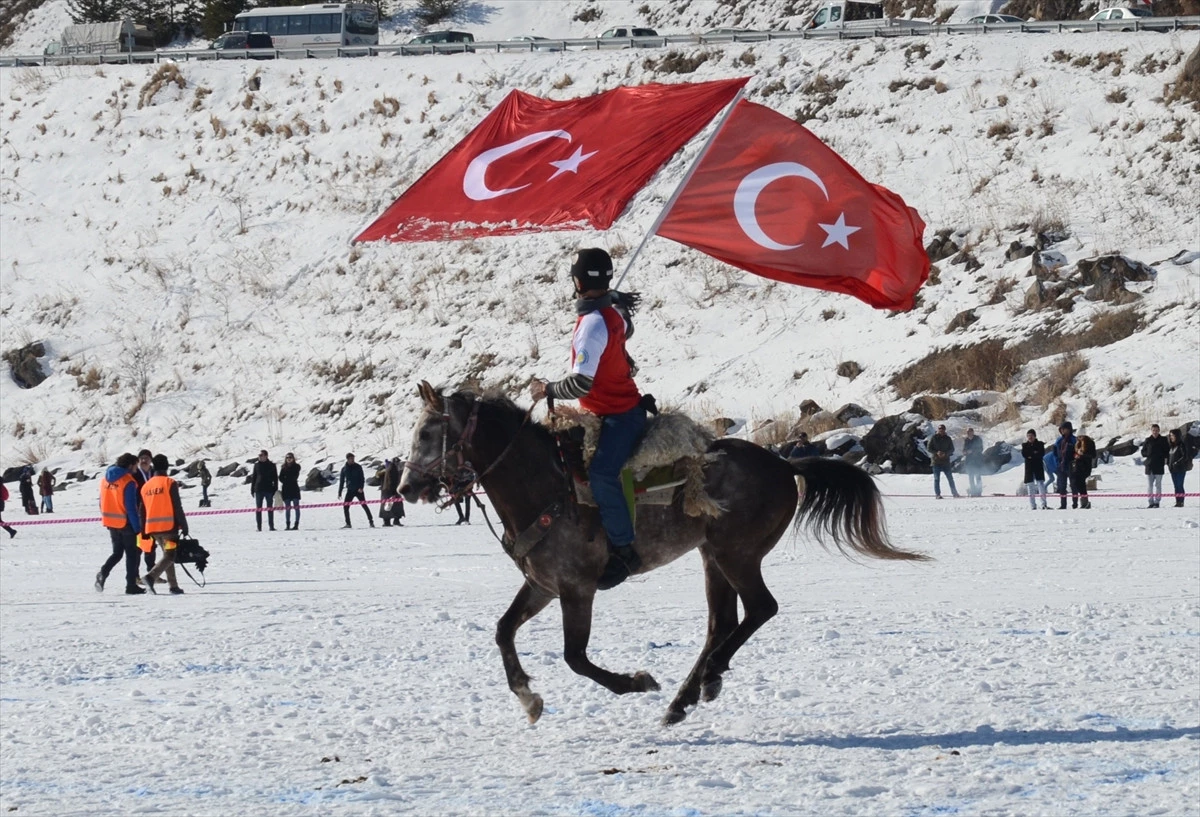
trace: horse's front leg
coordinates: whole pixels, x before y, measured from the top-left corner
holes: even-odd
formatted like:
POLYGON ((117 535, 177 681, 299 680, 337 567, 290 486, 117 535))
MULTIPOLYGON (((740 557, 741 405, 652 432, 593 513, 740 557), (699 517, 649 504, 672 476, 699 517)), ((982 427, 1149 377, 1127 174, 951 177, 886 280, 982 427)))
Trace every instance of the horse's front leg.
POLYGON ((560 599, 564 631, 564 660, 573 671, 596 682, 617 694, 660 690, 659 685, 651 675, 641 670, 631 675, 612 673, 597 666, 588 659, 586 651, 590 637, 594 591, 585 595, 563 594, 560 599))
POLYGON ((535 616, 553 600, 553 596, 526 581, 497 625, 495 640, 500 650, 505 669, 509 687, 518 697, 531 723, 537 722, 542 713, 544 700, 529 689, 529 678, 520 664, 515 646, 516 631, 526 622, 535 616))

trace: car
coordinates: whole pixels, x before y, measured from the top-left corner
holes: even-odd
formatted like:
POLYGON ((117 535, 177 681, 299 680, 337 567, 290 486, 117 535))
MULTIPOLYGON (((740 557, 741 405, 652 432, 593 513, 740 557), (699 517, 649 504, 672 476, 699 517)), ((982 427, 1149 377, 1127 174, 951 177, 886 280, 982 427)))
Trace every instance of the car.
POLYGON ((733 35, 751 33, 751 30, 742 28, 715 28, 704 32, 704 36, 712 36, 733 35))
MULTIPOLYGON (((273 40, 266 32, 230 31, 219 36, 209 45, 209 50, 223 51, 234 50, 265 50, 274 48, 273 40)), ((251 59, 273 59, 275 55, 271 54, 248 54, 251 59)))
POLYGON ((562 50, 561 45, 556 44, 544 37, 535 35, 517 35, 509 38, 509 42, 520 42, 529 43, 529 49, 540 51, 557 52, 562 50))
POLYGON ((1027 22, 1022 18, 1017 16, 1004 14, 987 14, 974 16, 967 21, 968 24, 984 24, 988 25, 1012 23, 1022 23, 1027 22))
POLYGON ((433 46, 449 44, 463 44, 461 49, 442 49, 434 48, 435 53, 445 53, 451 51, 464 51, 474 53, 475 49, 469 45, 475 42, 475 38, 471 33, 451 30, 443 30, 429 32, 416 36, 409 40, 407 44, 418 45, 429 45, 433 46))
POLYGON ((605 31, 600 35, 600 39, 646 37, 657 37, 658 35, 654 29, 630 26, 618 26, 605 31))
POLYGON ((1109 7, 1101 10, 1089 18, 1089 21, 1114 20, 1119 20, 1124 19, 1133 20, 1139 18, 1147 18, 1153 16, 1152 10, 1145 8, 1141 8, 1109 7))

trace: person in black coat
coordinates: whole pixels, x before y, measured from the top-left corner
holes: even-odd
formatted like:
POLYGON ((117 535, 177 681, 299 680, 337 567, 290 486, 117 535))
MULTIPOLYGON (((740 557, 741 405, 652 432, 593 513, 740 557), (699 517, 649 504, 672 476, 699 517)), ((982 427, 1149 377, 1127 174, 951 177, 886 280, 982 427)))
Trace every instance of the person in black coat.
POLYGON ((1160 426, 1154 423, 1151 427, 1151 434, 1144 442, 1141 449, 1141 454, 1144 459, 1144 469, 1147 476, 1149 508, 1160 508, 1163 475, 1166 469, 1166 463, 1170 448, 1168 440, 1160 434, 1160 426))
POLYGON ((401 481, 403 468, 400 460, 396 459, 385 460, 385 464, 380 474, 381 478, 381 500, 380 517, 385 528, 394 525, 398 527, 402 525, 401 519, 405 516, 403 500, 399 495, 398 490, 401 481))
POLYGON ((1048 509, 1044 463, 1045 449, 1044 443, 1037 439, 1036 431, 1030 428, 1026 436, 1026 442, 1022 444, 1021 451, 1024 462, 1024 480, 1029 498, 1031 509, 1037 509, 1036 497, 1039 493, 1041 497, 1041 509, 1048 509))
POLYGON ((285 530, 297 530, 300 518, 300 488, 298 482, 301 470, 300 464, 296 461, 293 453, 289 452, 285 456, 285 462, 279 470, 280 491, 282 496, 285 513, 285 530), (290 521, 293 508, 295 513, 295 522, 290 521))
POLYGON ((1184 481, 1187 471, 1191 470, 1193 460, 1191 452, 1180 430, 1171 430, 1168 435, 1169 451, 1167 461, 1167 468, 1172 478, 1175 496, 1175 507, 1184 507, 1184 481))
MULTIPOLYGON (((1060 435, 1054 443, 1054 450, 1058 463, 1058 468, 1056 474, 1056 488, 1060 498, 1060 509, 1066 509, 1068 501, 1066 497, 1069 479, 1072 472, 1072 465, 1075 455, 1076 438, 1073 433, 1073 426, 1069 421, 1065 421, 1059 428, 1060 435)), ((1073 507, 1077 507, 1077 498, 1073 503, 1073 507)))
POLYGON ((345 498, 343 505, 345 523, 343 528, 352 528, 349 509, 352 502, 357 501, 361 503, 367 517, 370 528, 374 526, 374 520, 364 495, 365 478, 362 466, 356 463, 354 454, 350 453, 346 455, 346 463, 341 470, 339 478, 338 497, 342 497, 344 490, 345 498))
POLYGON ((270 459, 266 450, 259 451, 258 461, 254 465, 250 480, 251 492, 255 499, 257 531, 262 531, 262 514, 261 509, 265 502, 268 512, 268 526, 271 531, 275 530, 273 518, 274 496, 279 486, 278 468, 270 459))
POLYGON ((33 480, 34 470, 32 466, 25 466, 20 473, 19 484, 19 491, 23 507, 26 513, 30 515, 35 515, 39 512, 34 496, 33 480))
POLYGON ((1091 506, 1087 491, 1087 480, 1090 476, 1095 465, 1096 452, 1094 442, 1088 435, 1080 435, 1077 439, 1074 458, 1072 462, 1070 479, 1072 494, 1072 508, 1078 503, 1078 508, 1090 510, 1091 506))

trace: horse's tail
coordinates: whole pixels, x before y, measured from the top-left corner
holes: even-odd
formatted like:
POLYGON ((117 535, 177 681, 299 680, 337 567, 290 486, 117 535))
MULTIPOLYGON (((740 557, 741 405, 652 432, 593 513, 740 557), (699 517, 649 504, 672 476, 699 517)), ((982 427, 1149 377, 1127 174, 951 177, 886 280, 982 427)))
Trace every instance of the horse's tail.
POLYGON ((800 505, 794 525, 797 530, 804 526, 823 546, 829 538, 841 553, 852 558, 856 554, 878 559, 928 561, 928 555, 896 549, 889 542, 880 493, 873 478, 858 467, 837 459, 810 457, 796 460, 789 460, 796 474, 802 478, 800 505))

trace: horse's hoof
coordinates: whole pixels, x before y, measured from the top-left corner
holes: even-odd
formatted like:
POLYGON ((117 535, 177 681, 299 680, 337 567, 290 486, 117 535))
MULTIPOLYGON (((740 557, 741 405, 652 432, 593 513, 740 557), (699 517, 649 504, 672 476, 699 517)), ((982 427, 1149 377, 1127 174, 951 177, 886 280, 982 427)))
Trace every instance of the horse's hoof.
POLYGON ((656 691, 660 691, 660 686, 654 678, 648 673, 643 671, 639 671, 633 675, 634 689, 639 692, 656 691))
POLYGON ((542 696, 535 694, 524 704, 530 725, 536 723, 540 718, 542 714, 544 706, 542 696))
POLYGON ((682 708, 677 708, 673 707, 668 709, 662 720, 662 725, 669 726, 682 722, 686 718, 687 712, 682 708))
POLYGON ((702 691, 702 700, 705 702, 710 702, 716 699, 721 692, 723 683, 722 678, 719 676, 712 681, 703 684, 702 691))

